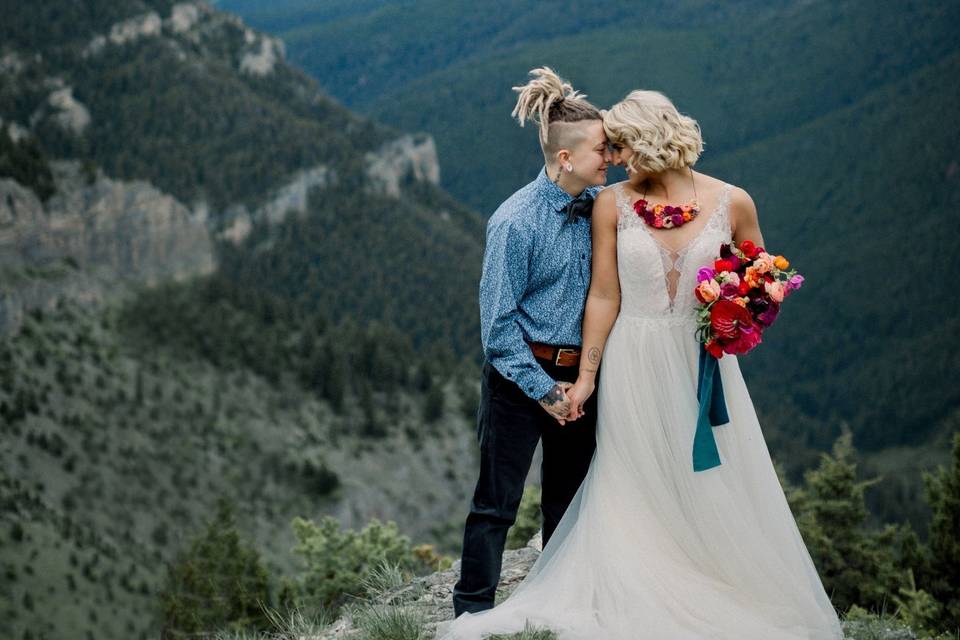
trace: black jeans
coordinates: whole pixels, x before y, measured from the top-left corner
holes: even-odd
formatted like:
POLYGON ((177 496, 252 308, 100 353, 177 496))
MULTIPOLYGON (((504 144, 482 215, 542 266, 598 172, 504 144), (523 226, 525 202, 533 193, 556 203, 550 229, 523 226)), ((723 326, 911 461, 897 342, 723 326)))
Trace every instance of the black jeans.
MULTIPOLYGON (((585 477, 596 446, 596 391, 585 404, 583 417, 562 426, 536 401, 526 396, 514 382, 505 378, 489 363, 484 362, 478 414, 478 436, 480 448, 480 472, 464 531, 460 578, 454 588, 453 599, 455 614, 480 611, 492 608, 501 570, 502 556, 508 531, 515 521, 525 482, 538 441, 543 441, 543 457, 541 469, 543 540, 546 544, 585 477)), ((548 374, 557 381, 575 381, 579 367, 560 367, 546 361, 538 360, 548 374)))

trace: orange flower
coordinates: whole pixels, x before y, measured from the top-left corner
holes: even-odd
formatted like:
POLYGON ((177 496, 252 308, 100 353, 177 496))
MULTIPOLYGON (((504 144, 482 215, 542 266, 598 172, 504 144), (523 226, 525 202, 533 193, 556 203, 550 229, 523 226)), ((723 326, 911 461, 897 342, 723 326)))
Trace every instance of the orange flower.
POLYGON ((746 308, 748 300, 750 300, 746 297, 738 297, 733 299, 733 303, 734 302, 738 305, 744 308, 746 308))
POLYGON ((690 221, 692 218, 691 212, 685 211, 682 215, 684 221, 690 221))
POLYGON ((660 213, 663 211, 664 205, 662 204, 658 204, 654 206, 654 212, 656 213, 660 213))
POLYGON ((751 287, 759 287, 763 280, 762 274, 760 272, 756 267, 751 265, 746 268, 744 279, 751 287))
POLYGON ((784 256, 778 255, 774 260, 774 264, 777 268, 781 270, 785 270, 789 267, 790 263, 784 256))
POLYGON ((694 292, 701 301, 701 302, 708 303, 717 299, 720 294, 720 285, 713 279, 708 279, 700 283, 694 292))

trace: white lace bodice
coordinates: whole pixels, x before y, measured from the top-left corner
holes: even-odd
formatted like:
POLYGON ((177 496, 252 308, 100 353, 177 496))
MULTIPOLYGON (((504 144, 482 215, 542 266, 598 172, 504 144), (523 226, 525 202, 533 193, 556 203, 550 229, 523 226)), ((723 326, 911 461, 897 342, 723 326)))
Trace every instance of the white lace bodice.
POLYGON ((693 293, 698 268, 712 264, 719 254, 720 245, 731 241, 729 205, 733 185, 724 184, 717 204, 711 212, 700 214, 709 217, 697 233, 679 251, 673 251, 649 230, 648 226, 635 212, 622 184, 615 184, 614 188, 618 212, 617 235, 617 258, 621 295, 621 315, 644 318, 674 319, 679 322, 695 321, 696 298, 693 293))

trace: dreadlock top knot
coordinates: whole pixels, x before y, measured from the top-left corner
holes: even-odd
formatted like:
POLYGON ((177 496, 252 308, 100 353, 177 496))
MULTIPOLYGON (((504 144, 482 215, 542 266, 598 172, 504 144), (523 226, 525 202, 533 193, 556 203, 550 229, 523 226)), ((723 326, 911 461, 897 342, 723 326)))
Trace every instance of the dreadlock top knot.
POLYGON ((519 95, 511 116, 516 117, 521 127, 529 120, 537 123, 539 128, 539 140, 545 151, 552 146, 550 136, 550 124, 562 122, 576 122, 584 120, 601 120, 602 118, 597 108, 587 101, 585 95, 576 91, 569 82, 563 81, 550 67, 541 67, 529 71, 532 78, 526 85, 512 87, 519 95))

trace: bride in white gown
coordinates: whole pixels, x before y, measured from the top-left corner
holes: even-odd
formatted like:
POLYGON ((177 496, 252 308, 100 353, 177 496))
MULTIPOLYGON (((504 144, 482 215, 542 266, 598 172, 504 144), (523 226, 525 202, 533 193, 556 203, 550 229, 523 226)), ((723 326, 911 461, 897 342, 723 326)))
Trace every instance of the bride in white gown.
POLYGON ((598 385, 597 448, 587 476, 541 556, 511 596, 494 608, 477 614, 466 613, 439 628, 438 638, 464 640, 523 630, 527 624, 552 629, 561 640, 779 640, 843 638, 840 625, 788 507, 735 356, 726 354, 718 363, 730 422, 713 428, 722 464, 695 473, 691 453, 698 412, 697 387, 699 344, 695 338, 696 270, 712 263, 722 242, 750 240, 763 246, 755 209, 747 192, 690 169, 703 149, 698 125, 658 92, 635 91, 604 115, 604 126, 617 164, 627 165, 629 179, 602 191, 593 212, 593 274, 584 317, 582 375, 570 392, 574 416, 593 389, 592 378, 602 355, 602 384, 598 385), (687 223, 671 229, 649 227, 632 206, 645 193, 649 203, 679 204, 696 197, 703 211, 687 223))

